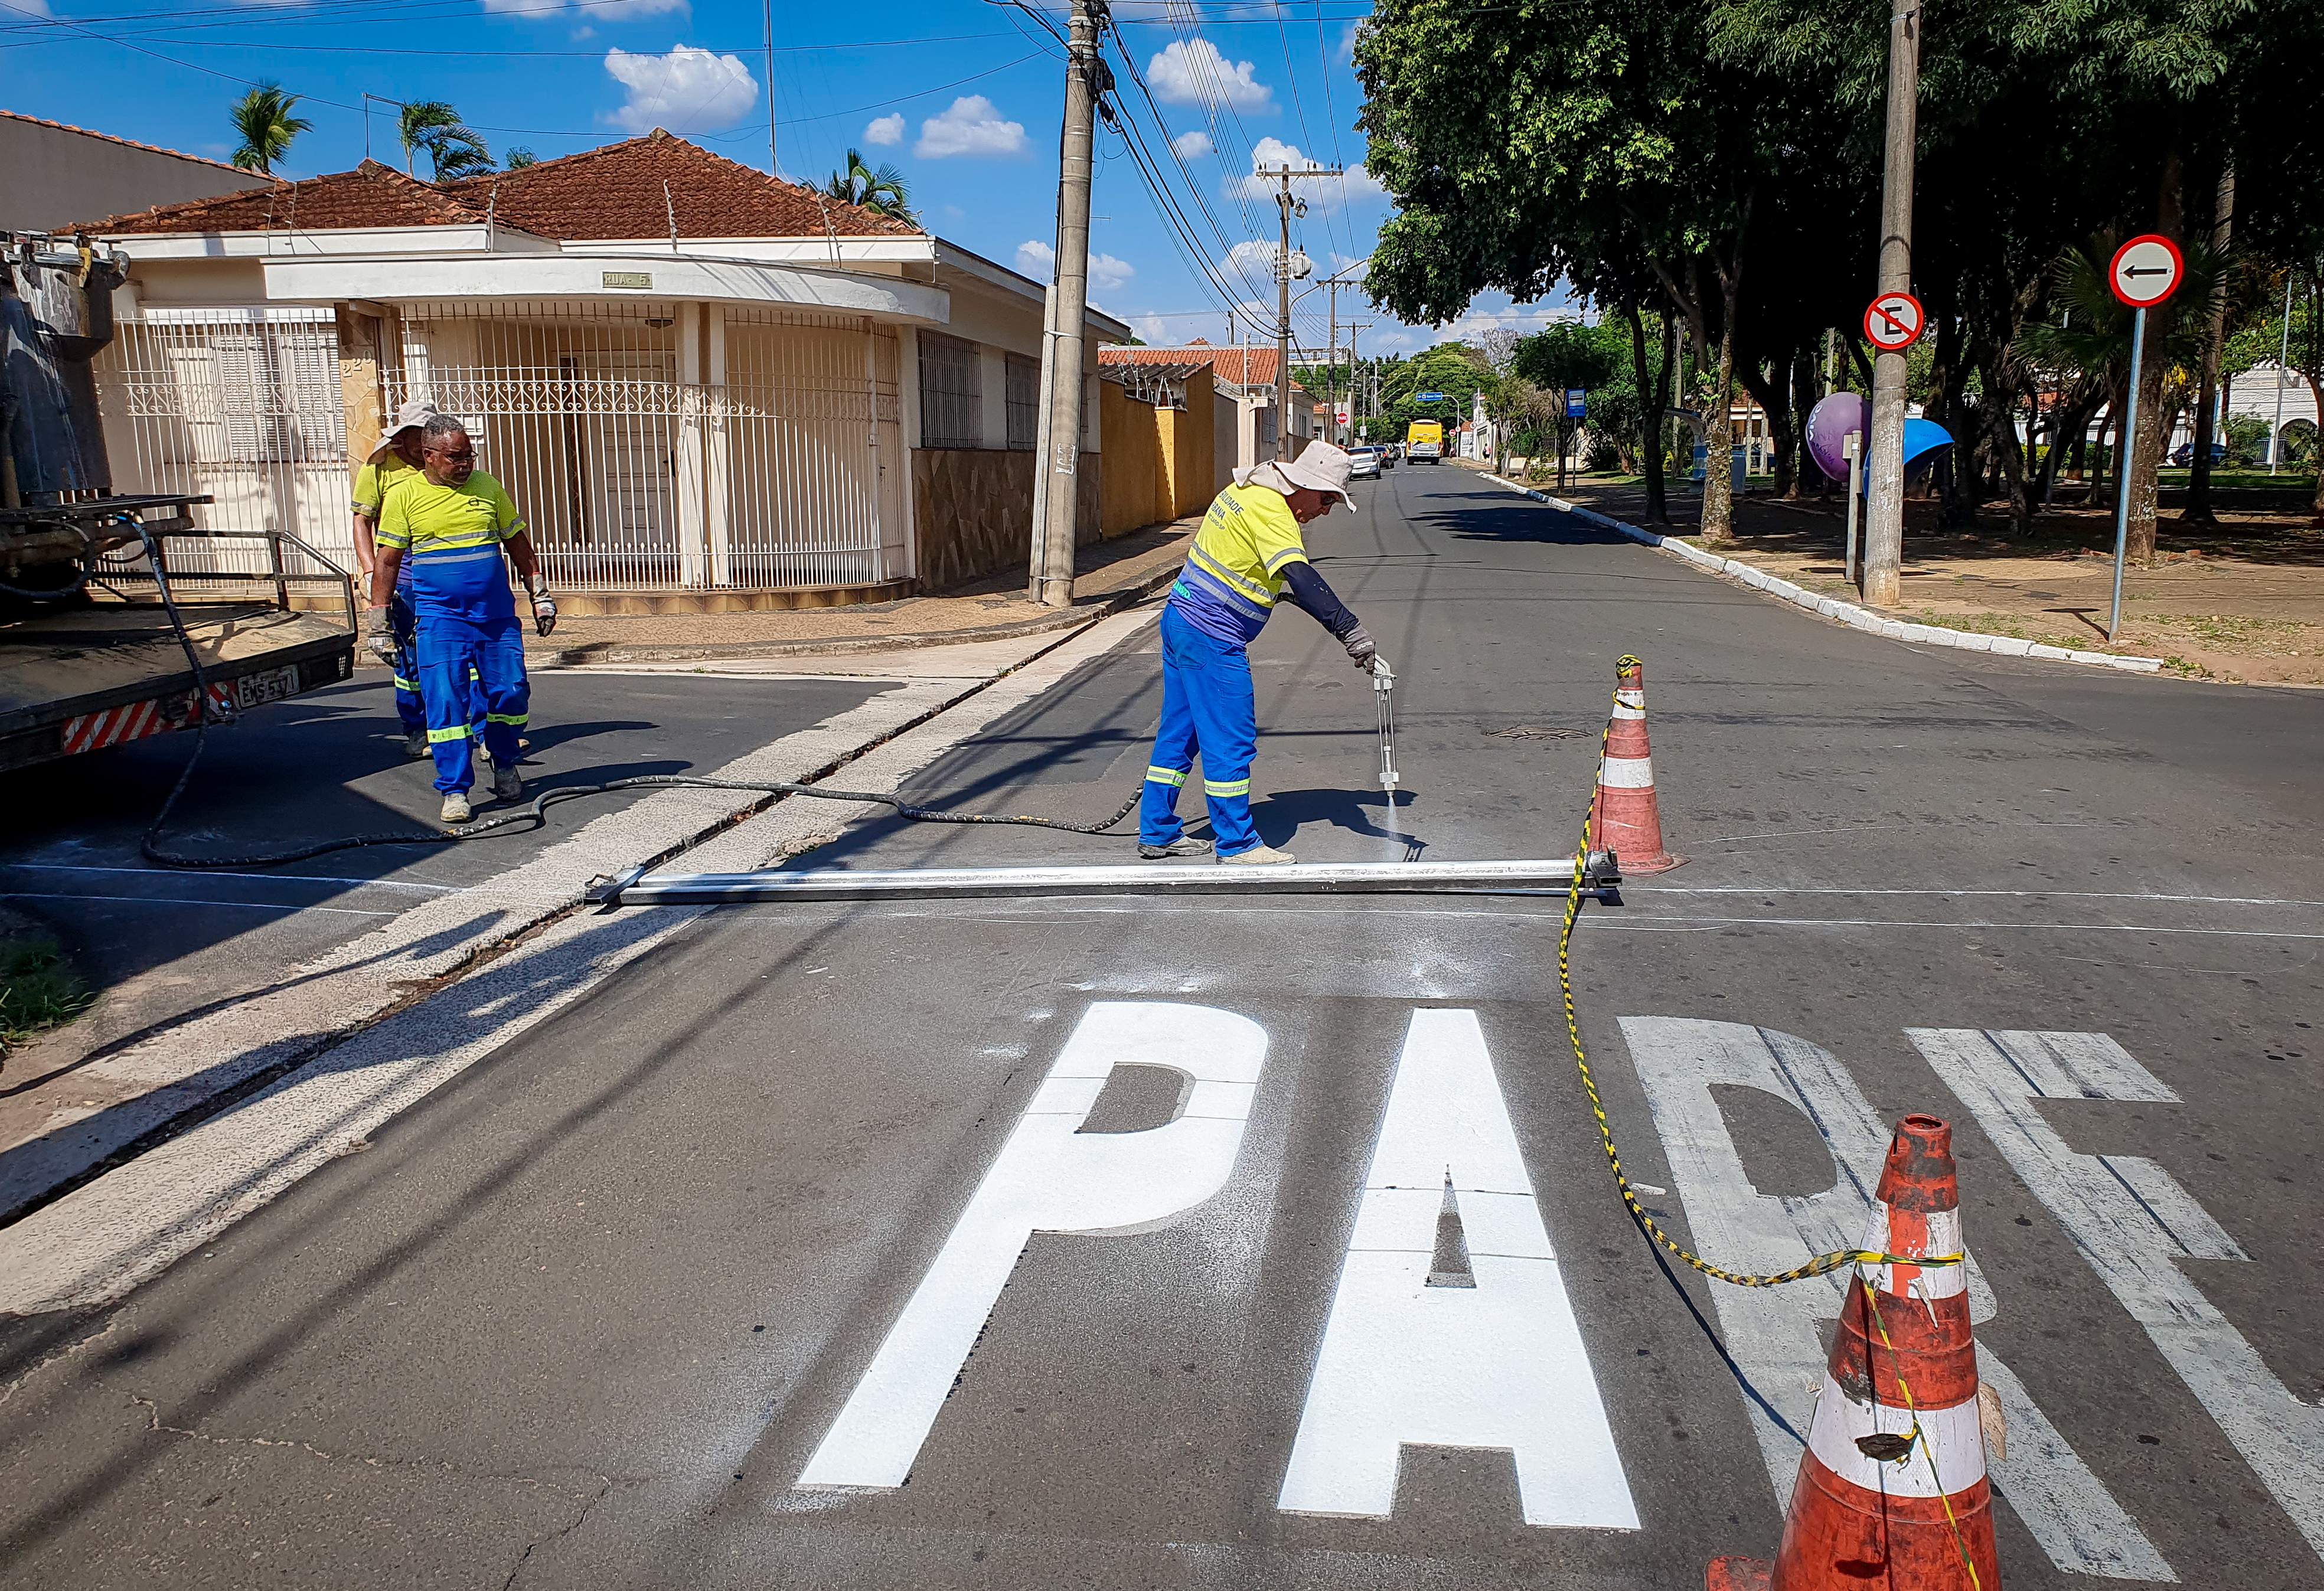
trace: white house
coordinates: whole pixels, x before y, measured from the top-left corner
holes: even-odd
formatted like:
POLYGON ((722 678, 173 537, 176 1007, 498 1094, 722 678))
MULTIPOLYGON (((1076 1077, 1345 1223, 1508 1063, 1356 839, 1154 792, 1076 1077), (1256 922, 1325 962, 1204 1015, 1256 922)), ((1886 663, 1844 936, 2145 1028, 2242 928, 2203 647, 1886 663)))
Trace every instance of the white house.
MULTIPOLYGON (((1044 286, 908 225, 778 179, 661 132, 511 171, 435 185, 380 165, 87 224, 131 261, 115 341, 97 368, 116 490, 209 492, 211 529, 281 525, 343 563, 351 554, 348 477, 401 400, 421 396, 469 420, 483 465, 511 489, 569 612, 714 611, 875 600, 1022 565, 1028 545, 1046 297, 1044 286)), ((1098 534, 1095 397, 1082 441, 1084 538, 1098 534)), ((1092 310, 1084 380, 1093 389, 1097 342, 1128 328, 1092 310)), ((246 555, 225 542, 211 567, 246 555)))

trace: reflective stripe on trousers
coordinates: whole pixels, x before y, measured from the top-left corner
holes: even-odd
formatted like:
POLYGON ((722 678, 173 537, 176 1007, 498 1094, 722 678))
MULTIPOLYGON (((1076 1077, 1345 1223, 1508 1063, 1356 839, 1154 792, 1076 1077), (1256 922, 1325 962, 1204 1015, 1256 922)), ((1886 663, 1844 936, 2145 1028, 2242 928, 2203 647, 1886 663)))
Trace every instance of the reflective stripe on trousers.
POLYGON ((1250 769, 1255 752, 1255 698, 1246 649, 1206 634, 1168 606, 1162 618, 1164 702, 1140 804, 1140 841, 1148 845, 1167 845, 1185 832, 1176 809, 1179 792, 1199 753, 1204 790, 1218 854, 1229 857, 1260 844, 1250 815, 1250 769))

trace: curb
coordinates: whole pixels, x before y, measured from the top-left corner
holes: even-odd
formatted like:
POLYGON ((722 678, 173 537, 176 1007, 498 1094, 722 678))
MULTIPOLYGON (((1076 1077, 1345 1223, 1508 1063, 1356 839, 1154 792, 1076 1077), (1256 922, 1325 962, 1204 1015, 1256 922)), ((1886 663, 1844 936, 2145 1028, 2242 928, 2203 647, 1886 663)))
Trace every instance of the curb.
POLYGON ((1820 616, 1886 639, 2012 657, 2025 657, 2142 674, 2159 673, 2163 659, 2071 649, 2023 639, 1887 619, 1854 603, 1818 594, 1738 560, 1706 552, 1674 537, 1665 537, 1521 485, 1489 472, 1479 472, 1493 483, 1595 525, 1614 530, 1637 543, 1677 556, 1709 573, 1726 575, 1820 616))
POLYGON ((843 656, 1021 639, 1093 623, 1148 599, 1178 578, 1184 558, 1108 596, 1036 618, 956 630, 788 642, 687 643, 616 642, 527 652, 528 668, 557 669, 619 663, 843 656))

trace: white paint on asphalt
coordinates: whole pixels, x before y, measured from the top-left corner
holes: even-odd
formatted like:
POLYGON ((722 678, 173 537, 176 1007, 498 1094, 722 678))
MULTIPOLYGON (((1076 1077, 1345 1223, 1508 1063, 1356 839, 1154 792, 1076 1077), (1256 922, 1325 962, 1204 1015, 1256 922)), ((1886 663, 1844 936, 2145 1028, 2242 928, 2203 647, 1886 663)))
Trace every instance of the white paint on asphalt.
POLYGON ((1908 1029, 1907 1035, 2064 1228, 2072 1244, 2192 1392, 2319 1556, 2324 1558, 2324 1410, 2302 1402, 2286 1388, 2246 1339, 2178 1266, 2181 1259, 2238 1260, 2249 1257, 2164 1168, 2143 1157, 2093 1155, 2072 1150, 2034 1102, 2043 1099, 2178 1103, 2179 1097, 2106 1034, 1908 1029))
POLYGON ((1384 1114, 1277 1507, 1296 1513, 1378 1517, 1391 1515, 1403 1444, 1510 1450, 1527 1525, 1637 1529, 1640 1522, 1575 1319, 1474 1011, 1424 1009, 1414 1012, 1384 1114), (1430 1285, 1440 1211, 1449 1182, 1465 1231, 1474 1287, 1430 1285))
MULTIPOLYGON (((684 908, 563 916, 474 976, 344 1042, 220 1114, 0 1230, 0 1314, 94 1307, 115 1301, 272 1200, 426 1096, 706 914, 684 908)), ((1134 612, 1105 621, 926 723, 901 732, 848 765, 849 787, 885 794, 1004 714, 1016 710, 1152 621, 1134 612)), ((802 799, 783 801, 755 817, 723 829, 687 854, 708 871, 739 870, 771 865, 831 836, 832 812, 869 814, 887 809, 802 799)), ((132 1113, 164 1120, 189 1101, 166 1084, 132 1113)), ((44 1173, 22 1148, 0 1199, 44 1173)), ((374 966, 364 998, 382 1004, 396 996, 386 971, 374 966)), ((178 1034, 243 1034, 191 1023, 178 1034)), ((351 981, 330 980, 338 998, 354 998, 351 981)), ((366 976, 360 962, 344 970, 347 980, 366 976)), ((120 1106, 106 1115, 117 1129, 120 1106)), ((797 736, 761 753, 781 752, 797 736)))
POLYGON ((1037 1232, 1108 1234, 1141 1231, 1169 1223, 1224 1187, 1240 1149, 1268 1043, 1265 1029, 1244 1016, 1209 1007, 1158 1002, 1102 1002, 1088 1008, 798 1481, 801 1487, 892 1488, 901 1486, 1028 1241, 1037 1232), (1079 1130, 1115 1066, 1171 1068, 1191 1080, 1174 1120, 1142 1131, 1087 1133, 1079 1130))
POLYGON ((0 892, 0 900, 85 901, 152 906, 182 906, 235 908, 289 913, 314 912, 371 917, 392 917, 398 913, 309 905, 164 896, 66 893, 13 892, 0 892))
MULTIPOLYGON (((1843 1064, 1826 1050, 1792 1035, 1734 1023, 1634 1016, 1620 1024, 1675 1182, 1695 1247, 1729 1269, 1770 1274, 1790 1269, 1818 1254, 1857 1246, 1866 1228, 1891 1135, 1843 1064), (1836 1168, 1831 1188, 1806 1197, 1764 1195, 1751 1183, 1712 1090, 1715 1084, 1753 1090, 1801 1112, 1821 1136, 1836 1168)), ((2175 1579, 2168 1564, 2001 1360, 1980 1342, 1978 1373, 2002 1399, 2010 1435, 2006 1460, 1991 1464, 1992 1480, 2053 1563, 2069 1571, 2116 1578, 2175 1579)), ((1839 1315, 1847 1277, 1839 1273, 1774 1288, 1713 1287, 1710 1292, 1724 1340, 1748 1388, 1746 1402, 1778 1507, 1788 1501, 1826 1367, 1821 1323, 1839 1315)), ((1973 1322, 1991 1320, 1996 1300, 1972 1254, 1967 1268, 1973 1322)))
MULTIPOLYGON (((433 894, 455 890, 456 886, 394 879, 311 875, 294 872, 255 873, 205 869, 196 876, 205 878, 226 878, 276 884, 290 883, 341 886, 433 894)), ((159 882, 184 879, 188 875, 155 868, 28 862, 0 864, 0 872, 24 871, 81 874, 122 875, 159 882)))

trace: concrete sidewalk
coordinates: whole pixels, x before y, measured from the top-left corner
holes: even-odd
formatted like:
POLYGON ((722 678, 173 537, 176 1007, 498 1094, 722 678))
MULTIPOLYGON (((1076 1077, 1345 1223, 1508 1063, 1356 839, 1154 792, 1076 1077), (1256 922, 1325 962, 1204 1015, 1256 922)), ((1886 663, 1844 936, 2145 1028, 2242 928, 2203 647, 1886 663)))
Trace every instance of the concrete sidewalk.
POLYGON ((561 621, 552 639, 528 640, 527 666, 534 669, 622 663, 670 663, 703 658, 765 658, 836 655, 1009 639, 1070 629, 1107 615, 1158 592, 1175 577, 1199 517, 1150 527, 1079 549, 1074 602, 1064 609, 1044 608, 1025 595, 1023 574, 1013 570, 941 593, 874 604, 740 613, 576 618, 561 621))

